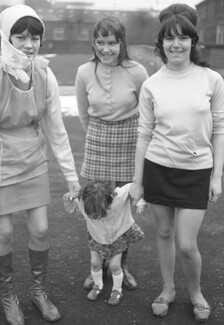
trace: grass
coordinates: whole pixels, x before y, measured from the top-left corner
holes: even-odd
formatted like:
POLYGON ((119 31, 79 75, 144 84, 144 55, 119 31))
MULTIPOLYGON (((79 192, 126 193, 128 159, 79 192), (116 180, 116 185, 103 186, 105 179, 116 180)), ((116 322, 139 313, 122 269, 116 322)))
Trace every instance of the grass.
POLYGON ((58 55, 47 58, 49 59, 49 67, 51 68, 55 75, 57 79, 59 85, 74 85, 76 76, 77 70, 79 66, 85 63, 90 59, 91 55, 85 54, 58 54, 58 55))
MULTIPOLYGON (((75 81, 75 79, 78 67, 83 64, 89 61, 89 60, 92 56, 92 54, 57 54, 54 56, 49 55, 49 67, 51 68, 55 75, 57 79, 59 85, 74 85, 75 81)), ((131 56, 132 60, 138 62, 144 66, 148 72, 149 76, 150 75, 154 72, 155 67, 151 66, 150 60, 151 59, 146 56, 146 57, 139 55, 138 57, 134 52, 131 56)))

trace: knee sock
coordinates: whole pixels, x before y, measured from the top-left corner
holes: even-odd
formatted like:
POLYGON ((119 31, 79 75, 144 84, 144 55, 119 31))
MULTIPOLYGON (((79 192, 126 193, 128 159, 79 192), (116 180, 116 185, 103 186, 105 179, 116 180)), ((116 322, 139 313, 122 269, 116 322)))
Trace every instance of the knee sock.
POLYGON ((100 270, 96 272, 91 270, 91 274, 94 282, 94 284, 98 286, 101 291, 103 287, 103 278, 102 276, 103 272, 101 268, 100 270))
POLYGON ((112 273, 113 282, 113 286, 112 291, 115 290, 119 291, 121 294, 122 288, 123 276, 123 272, 121 272, 121 273, 117 275, 113 274, 112 273))

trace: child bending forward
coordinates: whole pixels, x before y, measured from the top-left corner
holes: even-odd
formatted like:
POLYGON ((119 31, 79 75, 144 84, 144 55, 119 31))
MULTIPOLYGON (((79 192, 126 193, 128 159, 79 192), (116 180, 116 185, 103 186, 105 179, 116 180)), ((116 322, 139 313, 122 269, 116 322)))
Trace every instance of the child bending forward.
MULTIPOLYGON (((96 301, 98 297, 102 292, 103 288, 103 273, 102 268, 103 260, 107 260, 109 264, 112 275, 113 283, 112 293, 108 301, 108 305, 118 305, 122 297, 122 290, 123 272, 121 266, 121 260, 122 252, 132 243, 134 243, 144 238, 144 233, 135 222, 132 215, 131 208, 129 191, 131 183, 127 184, 120 188, 112 189, 110 182, 99 180, 89 181, 84 188, 79 197, 72 200, 67 192, 63 197, 66 210, 71 213, 78 207, 85 219, 87 224, 88 236, 88 243, 91 253, 91 272, 94 282, 92 290, 88 293, 87 298, 92 301, 96 301)), ((137 204, 137 212, 141 213, 144 209, 146 203, 142 198, 137 204)))

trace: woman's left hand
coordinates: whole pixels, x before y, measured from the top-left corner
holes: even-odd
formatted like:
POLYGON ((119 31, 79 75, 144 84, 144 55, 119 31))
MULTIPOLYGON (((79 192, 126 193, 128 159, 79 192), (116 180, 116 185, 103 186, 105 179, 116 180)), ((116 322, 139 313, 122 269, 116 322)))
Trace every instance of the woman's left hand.
POLYGON ((209 201, 213 202, 217 202, 217 201, 221 194, 222 193, 222 189, 221 178, 217 177, 219 178, 212 177, 210 181, 209 192, 209 201))
POLYGON ((68 181, 68 185, 70 197, 71 201, 74 197, 78 197, 79 193, 81 189, 81 187, 78 181, 68 181))
POLYGON ((133 182, 130 187, 130 195, 133 201, 132 203, 134 207, 135 206, 143 195, 143 188, 141 184, 133 182))

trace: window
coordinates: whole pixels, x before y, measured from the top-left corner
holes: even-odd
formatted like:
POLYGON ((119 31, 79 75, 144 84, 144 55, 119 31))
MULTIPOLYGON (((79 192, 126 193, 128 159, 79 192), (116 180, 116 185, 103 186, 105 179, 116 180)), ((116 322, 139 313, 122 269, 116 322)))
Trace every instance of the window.
POLYGON ((53 40, 59 40, 57 41, 61 40, 64 40, 65 36, 64 38, 64 28, 60 27, 57 27, 53 29, 53 40))
POLYGON ((224 26, 220 25, 217 25, 216 30, 216 44, 219 45, 224 45, 224 26))
POLYGON ((89 41, 90 37, 89 39, 89 30, 86 28, 80 28, 79 31, 78 36, 78 40, 85 41, 89 41))

